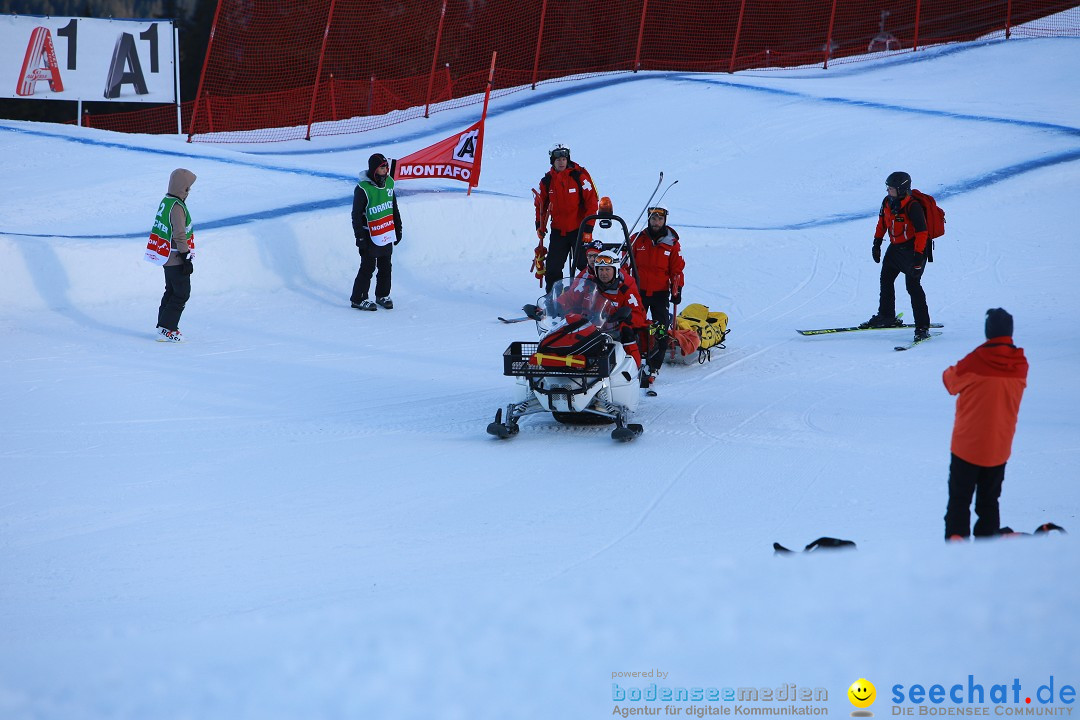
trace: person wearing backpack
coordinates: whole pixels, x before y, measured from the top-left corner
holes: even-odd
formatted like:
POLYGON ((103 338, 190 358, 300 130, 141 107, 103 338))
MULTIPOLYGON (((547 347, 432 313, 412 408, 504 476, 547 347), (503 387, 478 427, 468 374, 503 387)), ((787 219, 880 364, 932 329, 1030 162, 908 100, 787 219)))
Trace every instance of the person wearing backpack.
POLYGON ((926 213, 922 204, 913 197, 909 173, 897 171, 890 174, 886 180, 887 196, 883 199, 873 240, 872 255, 875 263, 881 263, 879 305, 877 313, 859 327, 866 328, 900 327, 903 323, 896 317, 894 282, 900 274, 904 274, 906 288, 911 300, 915 327, 914 340, 929 338, 930 315, 921 281, 930 247, 926 213), (882 259, 881 247, 887 231, 890 243, 882 259))
POLYGON ((581 228, 581 223, 587 216, 597 214, 599 201, 591 176, 585 168, 570 159, 570 149, 560 144, 549 151, 550 170, 542 177, 539 186, 535 225, 538 239, 542 242, 547 232, 546 221, 550 217, 551 235, 545 266, 545 290, 549 291, 556 282, 564 277, 563 271, 568 257, 573 256, 573 266, 580 271, 586 267, 586 255, 584 245, 591 241, 592 225, 581 228), (579 228, 584 234, 579 239, 579 228))
POLYGON ((1019 408, 1026 385, 1029 366, 1023 350, 1013 343, 1013 317, 1002 308, 986 310, 985 342, 943 373, 943 382, 949 394, 958 396, 952 437, 948 487, 949 496, 945 518, 945 539, 962 541, 970 535, 970 506, 974 495, 976 517, 974 537, 996 536, 1000 529, 999 498, 1016 428, 1019 408))

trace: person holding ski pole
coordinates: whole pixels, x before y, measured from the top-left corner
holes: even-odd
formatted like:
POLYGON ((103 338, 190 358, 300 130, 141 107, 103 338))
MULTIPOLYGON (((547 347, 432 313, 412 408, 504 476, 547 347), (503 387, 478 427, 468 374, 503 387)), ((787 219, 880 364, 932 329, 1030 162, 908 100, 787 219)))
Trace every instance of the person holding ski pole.
POLYGON ((906 288, 911 299, 915 328, 914 341, 929 339, 930 316, 921 280, 927 259, 928 229, 924 207, 911 196, 912 179, 907 172, 890 173, 886 180, 887 196, 883 199, 873 240, 872 256, 876 264, 881 262, 879 306, 877 313, 859 327, 864 328, 878 328, 899 327, 904 323, 896 317, 894 281, 901 273, 905 275, 906 288), (882 260, 881 246, 887 231, 890 243, 882 260))
POLYGON ((583 245, 591 241, 592 225, 581 228, 582 222, 587 216, 597 214, 598 198, 591 176, 585 168, 571 160, 569 148, 559 144, 549 151, 550 170, 540 180, 538 193, 540 197, 536 207, 536 232, 538 239, 542 242, 547 233, 547 219, 550 218, 551 234, 545 265, 544 277, 547 291, 559 280, 564 277, 564 270, 568 257, 573 257, 573 266, 579 270, 585 268, 586 258, 583 245), (583 234, 579 238, 579 227, 583 234))
POLYGON ((639 339, 643 347, 648 351, 650 333, 656 338, 656 347, 647 353, 646 362, 649 385, 653 382, 663 362, 668 346, 667 334, 670 327, 669 303, 681 304, 681 294, 684 283, 683 273, 685 262, 682 256, 678 233, 667 224, 668 212, 664 207, 651 207, 648 212, 648 226, 631 239, 631 252, 637 272, 637 280, 645 308, 652 320, 652 325, 644 331, 639 339))
POLYGON ((950 540, 967 539, 970 533, 970 506, 974 495, 977 518, 974 527, 975 538, 997 535, 1000 528, 999 500, 1007 461, 1010 456, 1022 396, 1027 384, 1028 364, 1023 350, 1013 343, 1013 317, 1002 308, 987 309, 985 324, 985 342, 943 373, 943 382, 949 394, 958 396, 952 437, 948 487, 949 496, 945 519, 945 539, 950 540))

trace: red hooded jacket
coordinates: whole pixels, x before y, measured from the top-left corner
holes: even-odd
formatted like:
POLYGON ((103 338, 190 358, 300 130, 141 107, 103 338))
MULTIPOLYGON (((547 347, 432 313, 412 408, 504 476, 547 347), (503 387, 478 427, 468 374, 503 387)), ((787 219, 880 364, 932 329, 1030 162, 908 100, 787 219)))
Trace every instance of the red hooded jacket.
MULTIPOLYGON (((545 214, 550 216, 551 228, 564 234, 576 232, 584 218, 597 213, 598 205, 598 197, 591 177, 584 167, 570 161, 564 171, 558 173, 553 167, 542 178, 539 185, 541 204, 537 209, 536 230, 542 229, 545 214)), ((586 228, 584 232, 591 232, 591 225, 586 228)))
POLYGON ((950 394, 958 396, 951 448, 953 454, 970 463, 984 467, 993 467, 1004 464, 1010 456, 1021 399, 1027 384, 1028 363, 1022 349, 1013 346, 1011 337, 1004 336, 989 339, 955 365, 946 369, 943 374, 944 385, 950 394))

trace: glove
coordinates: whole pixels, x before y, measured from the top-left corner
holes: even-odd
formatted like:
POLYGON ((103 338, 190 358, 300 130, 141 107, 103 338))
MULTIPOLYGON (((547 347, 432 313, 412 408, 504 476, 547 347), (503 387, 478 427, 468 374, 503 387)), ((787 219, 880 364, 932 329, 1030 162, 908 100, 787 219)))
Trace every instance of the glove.
POLYGON ((401 236, 398 236, 394 242, 393 245, 397 245, 401 242, 402 238, 401 236))
POLYGON ((881 250, 882 238, 874 238, 872 250, 872 256, 875 263, 880 263, 881 257, 881 250))
POLYGON ((536 233, 539 240, 543 241, 547 233, 546 228, 537 228, 536 233))
POLYGON ((189 252, 183 256, 184 263, 182 267, 183 267, 183 273, 189 276, 193 274, 193 264, 192 259, 193 255, 189 252))
POLYGON ((656 321, 649 326, 649 334, 654 336, 658 339, 664 338, 668 333, 668 328, 663 323, 656 321))
POLYGON ((673 291, 671 298, 672 303, 675 305, 680 305, 682 300, 681 296, 681 292, 682 288, 678 288, 680 289, 673 291))
POLYGON ((916 252, 914 258, 914 263, 913 268, 916 270, 922 270, 924 266, 926 258, 925 253, 916 252))

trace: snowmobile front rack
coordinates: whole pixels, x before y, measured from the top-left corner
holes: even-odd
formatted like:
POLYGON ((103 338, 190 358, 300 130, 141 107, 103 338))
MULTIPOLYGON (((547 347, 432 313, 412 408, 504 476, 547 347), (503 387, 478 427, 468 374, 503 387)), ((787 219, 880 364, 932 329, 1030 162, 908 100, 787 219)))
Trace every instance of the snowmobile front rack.
POLYGON ((599 353, 591 353, 580 356, 569 356, 566 365, 561 365, 546 363, 541 365, 530 362, 538 350, 539 342, 519 342, 515 341, 510 344, 503 354, 505 376, 532 378, 547 376, 593 379, 609 377, 615 365, 615 345, 609 342, 599 353), (580 365, 582 358, 585 365, 580 365))

